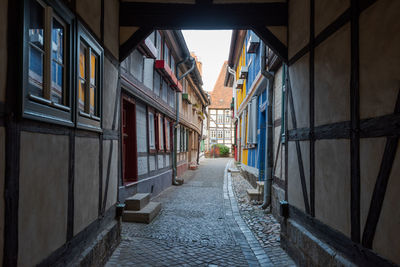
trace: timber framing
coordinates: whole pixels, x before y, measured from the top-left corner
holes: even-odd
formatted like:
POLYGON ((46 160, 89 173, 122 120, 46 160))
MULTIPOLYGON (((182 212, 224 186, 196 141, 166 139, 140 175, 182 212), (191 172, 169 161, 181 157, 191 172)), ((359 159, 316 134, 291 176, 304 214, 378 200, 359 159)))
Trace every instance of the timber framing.
MULTIPOLYGON (((310 213, 310 204, 308 199, 308 195, 305 177, 304 167, 301 149, 299 140, 296 140, 295 143, 299 168, 300 178, 302 188, 302 192, 304 201, 305 212, 310 213)), ((295 129, 297 128, 296 116, 294 106, 294 102, 292 92, 291 93, 290 76, 288 79, 288 84, 287 88, 290 107, 292 122, 294 130, 295 129)))
POLYGON ((251 25, 254 26, 287 26, 287 3, 281 3, 218 4, 205 3, 195 4, 173 4, 133 2, 122 2, 120 6, 120 26, 124 26, 149 27, 157 29, 230 29, 234 28, 237 29, 246 28, 251 25), (246 12, 242 12, 245 8, 246 12))
MULTIPOLYGON (((347 23, 351 22, 352 12, 351 6, 345 11, 336 19, 316 36, 315 36, 313 44, 310 42, 297 52, 295 55, 288 59, 288 66, 292 65, 311 50, 311 47, 315 48, 316 47, 336 32, 347 23)), ((354 11, 357 13, 357 16, 366 9, 376 2, 378 0, 364 0, 366 1, 361 1, 354 11)))

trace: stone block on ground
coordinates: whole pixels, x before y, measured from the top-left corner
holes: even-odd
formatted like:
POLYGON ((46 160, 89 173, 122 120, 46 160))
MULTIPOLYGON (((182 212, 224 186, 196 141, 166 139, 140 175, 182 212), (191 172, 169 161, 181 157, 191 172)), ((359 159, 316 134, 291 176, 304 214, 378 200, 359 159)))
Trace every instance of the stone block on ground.
POLYGON ((126 222, 150 223, 157 215, 161 209, 161 203, 159 202, 150 202, 142 209, 138 211, 134 210, 125 210, 122 217, 122 220, 126 222))
POLYGON ((126 206, 125 209, 128 210, 138 211, 146 206, 150 201, 150 194, 148 193, 138 193, 127 199, 125 201, 126 206))

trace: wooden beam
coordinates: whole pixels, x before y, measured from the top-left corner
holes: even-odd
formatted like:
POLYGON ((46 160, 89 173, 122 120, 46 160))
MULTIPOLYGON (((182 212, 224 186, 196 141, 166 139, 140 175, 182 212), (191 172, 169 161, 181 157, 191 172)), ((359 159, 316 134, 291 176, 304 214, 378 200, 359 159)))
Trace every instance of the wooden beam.
POLYGON ((120 6, 120 26, 134 26, 138 27, 143 26, 161 29, 194 29, 198 28, 207 29, 218 29, 247 28, 251 26, 287 26, 287 3, 269 3, 225 4, 209 4, 207 1, 196 4, 139 3, 137 2, 122 2, 120 6))
MULTIPOLYGON (((365 226, 362 239, 362 245, 366 247, 371 249, 372 247, 377 225, 379 220, 385 196, 387 187, 389 180, 391 171, 395 158, 398 146, 399 136, 391 136, 387 138, 385 148, 378 175, 375 185, 365 226)), ((394 114, 400 114, 400 89, 399 92, 395 108, 394 114)))
MULTIPOLYGON (((305 178, 304 168, 301 150, 300 145, 300 141, 297 140, 296 142, 295 140, 299 168, 300 178, 302 188, 302 192, 303 196, 305 209, 306 213, 310 214, 310 208, 306 183, 305 178)), ((297 127, 296 117, 294 107, 293 94, 292 96, 290 81, 290 77, 288 77, 288 81, 287 88, 288 98, 290 106, 292 122, 294 129, 298 128, 297 127)))
POLYGON ((286 45, 285 45, 273 34, 264 26, 260 27, 251 27, 251 28, 262 40, 283 62, 288 63, 288 49, 286 45))
POLYGON ((355 242, 360 243, 360 165, 360 108, 359 77, 359 17, 358 0, 352 0, 350 9, 351 13, 350 23, 351 25, 351 55, 350 104, 351 130, 350 150, 351 158, 350 162, 351 164, 351 201, 350 205, 351 219, 351 239, 355 242))
POLYGON ((120 54, 119 59, 121 63, 138 45, 155 29, 148 27, 142 27, 132 34, 132 35, 126 42, 121 45, 119 50, 120 54))

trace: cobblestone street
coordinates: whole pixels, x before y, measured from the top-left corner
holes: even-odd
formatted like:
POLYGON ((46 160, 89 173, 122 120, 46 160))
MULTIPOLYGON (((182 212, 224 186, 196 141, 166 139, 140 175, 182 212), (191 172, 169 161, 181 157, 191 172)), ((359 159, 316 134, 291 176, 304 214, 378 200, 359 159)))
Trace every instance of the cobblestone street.
POLYGON ((269 220, 262 211, 249 210, 243 213, 243 208, 250 210, 251 206, 242 199, 241 191, 235 190, 238 196, 239 206, 237 203, 232 188, 232 183, 238 186, 241 178, 237 174, 232 178, 228 175, 226 166, 230 159, 205 159, 201 163, 197 171, 187 171, 184 185, 176 187, 172 186, 157 196, 154 200, 162 203, 162 210, 151 224, 122 223, 122 241, 108 262, 107 266, 225 266, 285 266, 294 264, 279 247, 279 234, 276 234, 277 228, 275 220, 269 220), (262 234, 257 230, 260 225, 266 227, 266 231, 261 230, 262 234), (255 230, 255 236, 249 229, 246 222, 250 224, 250 229, 255 230), (244 221, 239 214, 239 208, 244 217, 244 221), (259 217, 263 223, 255 222, 259 217), (265 251, 272 254, 268 256, 265 251), (272 226, 267 226, 270 221, 272 226))

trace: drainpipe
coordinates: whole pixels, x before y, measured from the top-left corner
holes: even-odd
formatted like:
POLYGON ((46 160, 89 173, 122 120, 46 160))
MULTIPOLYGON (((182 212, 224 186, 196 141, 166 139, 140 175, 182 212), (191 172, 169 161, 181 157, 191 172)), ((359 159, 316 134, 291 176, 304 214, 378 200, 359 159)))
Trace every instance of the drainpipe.
MULTIPOLYGON (((198 141, 197 159, 197 165, 199 165, 199 160, 200 148, 203 135, 203 124, 204 120, 202 120, 201 125, 201 134, 198 141)), ((202 108, 202 111, 204 115, 204 108, 202 108)))
POLYGON ((273 89, 274 73, 270 72, 265 69, 266 65, 266 45, 262 42, 261 53, 261 74, 268 79, 267 96, 267 107, 266 114, 267 118, 266 141, 266 151, 265 164, 266 172, 264 184, 264 194, 262 208, 265 209, 271 204, 271 198, 272 176, 273 161, 272 148, 273 143, 272 128, 272 105, 273 97, 272 99, 273 89))
MULTIPOLYGON (((175 185, 182 185, 184 181, 178 181, 177 178, 177 129, 179 126, 179 101, 180 93, 176 91, 176 121, 173 126, 174 128, 174 138, 173 165, 173 179, 172 184, 175 185)), ((175 72, 178 77, 177 76, 178 82, 192 72, 195 68, 196 63, 194 58, 190 56, 188 57, 187 57, 183 60, 177 63, 175 67, 175 72), (192 64, 191 68, 185 73, 181 76, 178 75, 178 69, 179 65, 180 65, 186 62, 186 61, 190 61, 192 64)))

